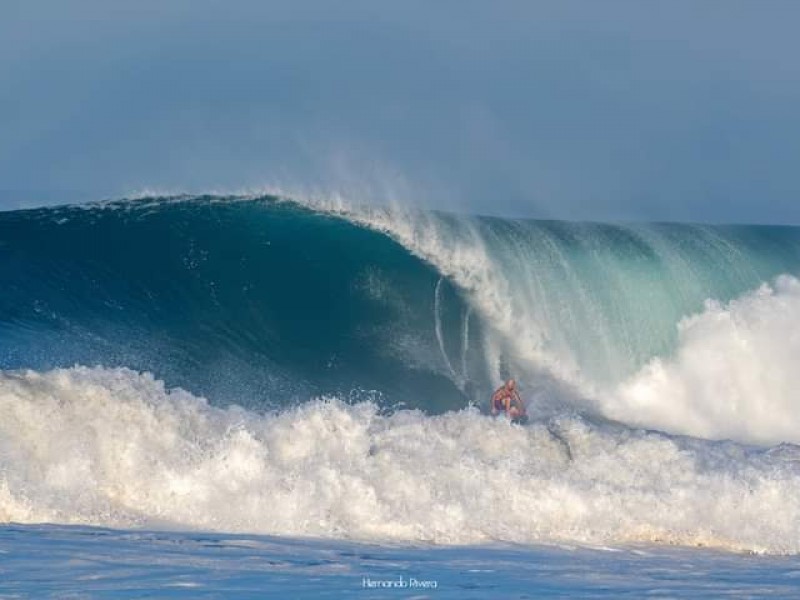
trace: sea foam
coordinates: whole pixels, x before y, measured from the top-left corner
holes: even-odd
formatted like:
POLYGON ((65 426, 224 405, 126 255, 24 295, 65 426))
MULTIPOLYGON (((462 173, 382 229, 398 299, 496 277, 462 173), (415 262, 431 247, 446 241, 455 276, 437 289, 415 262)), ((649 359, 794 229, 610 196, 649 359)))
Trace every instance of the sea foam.
POLYGON ((384 415, 371 403, 348 404, 335 399, 319 399, 280 413, 260 414, 235 407, 217 408, 183 390, 169 390, 150 375, 122 369, 76 367, 45 372, 19 371, 0 374, 0 520, 7 522, 51 522, 129 527, 163 527, 288 535, 461 544, 488 541, 614 543, 649 541, 791 554, 800 551, 800 451, 792 445, 764 451, 732 443, 714 443, 594 422, 568 415, 523 427, 486 417, 471 409, 434 416, 407 410, 384 415))

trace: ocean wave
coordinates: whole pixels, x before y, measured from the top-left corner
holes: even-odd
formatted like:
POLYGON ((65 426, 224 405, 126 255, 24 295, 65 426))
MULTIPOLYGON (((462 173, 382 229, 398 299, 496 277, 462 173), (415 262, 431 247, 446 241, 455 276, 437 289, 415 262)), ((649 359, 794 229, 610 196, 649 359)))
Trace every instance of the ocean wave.
POLYGON ((795 391, 800 385, 800 229, 781 227, 561 223, 466 216, 391 207, 354 206, 337 199, 224 198, 210 197, 157 198, 0 213, 0 521, 163 527, 456 544, 488 541, 616 543, 656 541, 766 552, 798 553, 799 413, 795 391), (509 375, 518 378, 532 421, 524 428, 480 414, 494 386, 509 375))

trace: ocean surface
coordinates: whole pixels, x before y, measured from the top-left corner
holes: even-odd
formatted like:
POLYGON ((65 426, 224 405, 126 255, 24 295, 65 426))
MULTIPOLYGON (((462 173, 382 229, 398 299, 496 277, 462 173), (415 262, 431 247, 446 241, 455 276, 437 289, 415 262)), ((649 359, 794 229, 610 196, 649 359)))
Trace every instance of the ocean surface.
POLYGON ((798 596, 800 586, 800 229, 791 227, 575 223, 468 216, 399 207, 352 205, 338 198, 182 196, 127 199, 91 204, 0 212, 0 597, 384 597, 453 598, 798 596), (531 419, 524 426, 486 415, 487 397, 508 376, 517 379, 531 419))

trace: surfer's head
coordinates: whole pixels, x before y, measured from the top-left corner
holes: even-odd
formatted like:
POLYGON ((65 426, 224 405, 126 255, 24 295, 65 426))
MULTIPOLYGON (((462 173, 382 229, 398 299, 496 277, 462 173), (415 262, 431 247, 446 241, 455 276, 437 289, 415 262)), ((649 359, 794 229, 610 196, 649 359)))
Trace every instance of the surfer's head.
POLYGON ((514 379, 509 379, 506 383, 506 388, 510 390, 514 390, 516 386, 516 383, 514 379))

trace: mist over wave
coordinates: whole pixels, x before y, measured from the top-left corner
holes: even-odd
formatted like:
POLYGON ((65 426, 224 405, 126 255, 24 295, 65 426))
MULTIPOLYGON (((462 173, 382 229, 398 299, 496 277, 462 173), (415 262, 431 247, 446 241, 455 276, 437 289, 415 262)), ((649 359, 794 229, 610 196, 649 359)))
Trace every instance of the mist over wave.
POLYGON ((485 540, 613 542, 660 541, 772 552, 799 552, 800 412, 795 390, 800 389, 800 229, 783 227, 575 223, 511 220, 349 204, 336 199, 181 197, 0 213, 0 520, 184 527, 282 534, 465 543, 485 540), (533 421, 521 428, 479 413, 492 389, 509 375, 519 379, 533 421))

